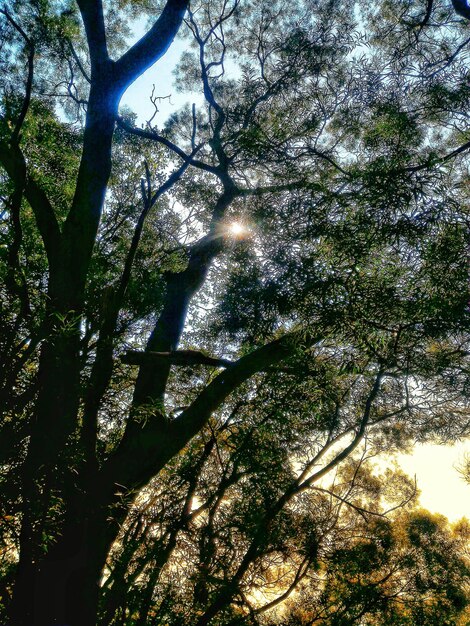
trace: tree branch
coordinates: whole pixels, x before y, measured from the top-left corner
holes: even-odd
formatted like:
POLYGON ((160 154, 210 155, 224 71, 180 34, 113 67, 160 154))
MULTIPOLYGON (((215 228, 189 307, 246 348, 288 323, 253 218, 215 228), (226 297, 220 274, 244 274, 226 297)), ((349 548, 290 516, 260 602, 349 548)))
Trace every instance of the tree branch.
POLYGON ((68 40, 68 42, 69 48, 73 58, 75 61, 82 75, 88 83, 91 83, 91 79, 84 67, 83 64, 76 51, 71 40, 68 40))
POLYGON ((10 14, 7 10, 3 9, 0 9, 0 14, 4 15, 5 16, 7 20, 20 34, 27 44, 29 46, 33 45, 32 44, 31 40, 29 37, 23 29, 10 14))
POLYGON ((180 27, 189 2, 188 0, 168 0, 160 16, 151 29, 118 60, 115 64, 116 78, 123 92, 129 85, 165 54, 180 27))
POLYGON ((361 421, 351 442, 320 470, 315 473, 305 480, 301 482, 293 489, 293 493, 299 493, 304 491, 310 487, 313 483, 319 480, 351 454, 357 447, 365 435, 366 428, 369 422, 373 404, 380 390, 381 383, 385 373, 382 369, 377 372, 374 383, 370 391, 366 401, 361 421))
POLYGON ((119 357, 123 363, 134 365, 157 365, 166 362, 175 365, 187 366, 198 365, 205 365, 224 368, 232 366, 234 362, 227 359, 212 357, 205 354, 201 351, 193 350, 177 350, 166 352, 158 352, 150 351, 146 352, 136 351, 128 351, 119 357))
POLYGON ((301 561, 293 580, 286 590, 277 597, 266 604, 253 610, 255 614, 260 614, 268 611, 280 604, 289 597, 303 579, 308 573, 311 562, 311 558, 308 556, 301 561))
MULTIPOLYGON (((255 374, 289 357, 300 340, 305 343, 305 334, 297 331, 270 342, 236 361, 219 374, 175 420, 169 421, 149 416, 146 422, 135 423, 128 429, 116 452, 112 455, 103 468, 103 478, 106 484, 110 481, 125 485, 130 489, 142 486, 153 476, 160 471, 169 460, 182 449, 207 422, 215 410, 221 406, 230 394, 255 374)), ((314 343, 317 339, 308 339, 309 344, 314 343)))
POLYGON ((30 50, 28 56, 28 74, 26 83, 25 94, 23 101, 21 110, 15 125, 11 138, 12 143, 19 143, 20 132, 28 111, 31 99, 34 71, 34 57, 35 51, 34 44, 30 43, 30 50))
POLYGON ((433 166, 440 163, 444 163, 469 150, 470 148, 470 141, 468 141, 463 144, 449 153, 432 161, 428 160, 428 162, 418 165, 412 166, 405 168, 405 171, 411 172, 415 172, 423 170, 433 166))
MULTIPOLYGON (((215 204, 212 211, 212 219, 209 233, 190 247, 187 268, 180 273, 166 273, 166 290, 164 304, 156 325, 147 343, 146 350, 151 351, 163 352, 175 350, 181 337, 190 300, 203 283, 212 261, 224 248, 225 239, 220 231, 219 224, 228 206, 238 194, 237 188, 232 184, 227 185, 215 204)), ((159 369, 142 366, 135 388, 133 402, 134 408, 162 397, 171 364, 167 363, 162 365, 159 369)))
POLYGON ((49 263, 50 268, 54 268, 58 261, 58 254, 60 243, 60 229, 52 206, 44 192, 31 177, 27 175, 25 159, 20 149, 16 146, 9 147, 4 141, 0 140, 0 162, 17 189, 24 189, 24 193, 34 213, 37 225, 44 244, 49 263))
POLYGON ((151 209, 159 198, 167 191, 182 177, 188 166, 190 156, 188 161, 184 162, 151 196, 150 175, 146 164, 147 189, 143 194, 144 207, 136 225, 119 284, 112 298, 109 310, 104 320, 99 334, 96 357, 93 365, 85 401, 82 435, 89 461, 94 464, 97 428, 97 417, 100 403, 111 378, 113 370, 113 350, 116 325, 130 279, 133 265, 146 219, 151 209))
POLYGON ((191 165, 197 168, 219 176, 220 172, 219 168, 215 167, 193 158, 172 142, 165 137, 153 131, 147 130, 132 126, 121 117, 117 117, 116 121, 118 126, 129 133, 161 144, 165 146, 191 165))
POLYGON ((109 60, 107 47, 103 8, 101 0, 77 0, 77 1, 84 25, 90 54, 92 80, 97 71, 99 72, 102 68, 109 60))
MULTIPOLYGON (((10 217, 13 228, 13 239, 9 247, 8 260, 9 265, 7 277, 7 285, 9 284, 11 291, 19 297, 21 304, 21 312, 17 319, 15 326, 19 325, 24 318, 31 316, 31 310, 27 284, 25 276, 20 265, 19 254, 23 239, 23 234, 20 217, 20 213, 23 196, 23 189, 20 187, 16 187, 7 206, 9 207, 10 217)), ((8 367, 11 371, 11 362, 8 367)))
POLYGON ((7 20, 23 38, 29 51, 28 56, 28 74, 26 83, 25 94, 23 101, 22 107, 11 136, 11 141, 13 144, 17 144, 19 140, 19 135, 30 104, 32 87, 34 72, 34 60, 35 48, 34 43, 19 24, 16 21, 6 10, 0 8, 0 14, 3 14, 7 20))
POLYGON ((452 2, 454 9, 458 14, 467 19, 470 20, 470 8, 466 0, 452 0, 452 2))
POLYGON ((425 14, 422 20, 419 24, 415 25, 419 28, 417 36, 417 38, 423 29, 428 23, 430 19, 432 14, 433 4, 433 0, 427 0, 427 4, 425 14))
MULTIPOLYGON (((288 358, 292 353, 299 340, 303 339, 302 332, 293 332, 269 343, 241 358, 220 374, 206 387, 194 401, 170 426, 175 442, 182 447, 202 428, 214 411, 220 407, 230 394, 255 374, 288 358)), ((314 339, 308 342, 313 343, 314 339)))
POLYGON ((305 180, 299 180, 287 183, 270 185, 251 188, 238 188, 239 195, 244 197, 251 196, 261 196, 270 193, 279 193, 285 191, 291 191, 301 189, 314 189, 319 187, 314 185, 305 180))
MULTIPOLYGON (((195 626, 205 626, 230 602, 237 587, 249 566, 258 555, 259 547, 266 535, 266 531, 270 523, 294 496, 308 488, 311 484, 336 466, 356 448, 364 435, 373 403, 379 391, 383 373, 379 371, 365 404, 364 413, 353 441, 329 463, 321 470, 299 485, 297 479, 267 511, 260 521, 257 531, 237 570, 231 579, 226 584, 197 622, 195 626)), ((221 375, 212 382, 215 383, 221 375)))

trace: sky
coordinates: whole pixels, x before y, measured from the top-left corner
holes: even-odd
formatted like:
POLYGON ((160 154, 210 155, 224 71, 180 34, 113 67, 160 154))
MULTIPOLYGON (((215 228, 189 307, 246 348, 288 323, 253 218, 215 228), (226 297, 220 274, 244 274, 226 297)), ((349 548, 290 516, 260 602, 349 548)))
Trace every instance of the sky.
POLYGON ((436 445, 417 445, 412 455, 399 455, 398 462, 404 471, 411 476, 416 475, 418 487, 421 491, 420 502, 422 506, 434 513, 442 513, 452 522, 464 517, 470 518, 470 486, 463 479, 458 471, 458 467, 463 464, 465 456, 470 454, 470 440, 465 442, 460 442, 452 446, 436 445))
MULTIPOLYGON (((470 487, 462 478, 457 469, 462 463, 466 455, 470 455, 470 440, 450 446, 426 444, 417 445, 411 455, 399 455, 396 460, 405 472, 412 476, 416 475, 418 487, 421 491, 420 504, 434 513, 442 513, 451 521, 455 521, 465 516, 470 519, 470 487)), ((134 82, 124 95, 121 104, 129 107, 138 115, 137 124, 142 124, 153 115, 154 107, 148 98, 155 84, 155 95, 171 98, 162 100, 159 105, 159 112, 153 122, 157 127, 162 125, 169 115, 186 103, 196 102, 196 107, 201 97, 197 94, 190 95, 178 93, 173 84, 173 73, 182 52, 188 47, 185 41, 176 40, 162 59, 134 82)))
POLYGON ((137 123, 142 124, 153 115, 154 108, 149 98, 152 91, 152 86, 155 85, 155 96, 166 98, 158 104, 159 112, 154 121, 156 126, 162 125, 168 117, 186 103, 201 101, 201 96, 195 93, 193 98, 188 98, 188 94, 179 94, 173 85, 173 73, 182 52, 187 48, 187 42, 177 39, 173 43, 168 52, 152 67, 135 81, 126 92, 121 101, 121 106, 129 106, 138 116, 137 123), (169 100, 165 96, 170 96, 169 100))

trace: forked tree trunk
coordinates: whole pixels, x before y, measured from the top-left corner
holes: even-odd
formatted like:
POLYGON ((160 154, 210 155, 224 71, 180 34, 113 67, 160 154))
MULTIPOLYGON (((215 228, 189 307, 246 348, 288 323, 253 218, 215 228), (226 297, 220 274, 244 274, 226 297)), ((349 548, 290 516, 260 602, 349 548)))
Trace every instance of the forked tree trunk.
MULTIPOLYGON (((101 1, 77 0, 85 30, 90 56, 91 80, 82 153, 73 202, 65 221, 59 226, 53 207, 40 187, 26 178, 26 163, 17 142, 10 146, 2 144, 1 161, 18 191, 25 189, 26 197, 33 209, 49 261, 49 284, 45 324, 46 330, 40 356, 37 402, 31 419, 27 457, 22 468, 22 524, 20 536, 20 557, 11 611, 11 626, 50 626, 59 624, 73 626, 95 626, 99 584, 107 553, 118 529, 109 529, 108 517, 117 511, 112 507, 114 478, 110 474, 99 492, 96 461, 93 442, 84 450, 83 425, 78 418, 79 405, 83 392, 80 379, 79 329, 88 271, 110 173, 112 137, 120 98, 129 85, 166 52, 182 22, 189 0, 168 0, 150 30, 115 62, 108 55, 103 7, 101 1), (60 518, 65 510, 66 523, 60 518)), ((121 518, 126 514, 123 505, 118 514, 121 518)))

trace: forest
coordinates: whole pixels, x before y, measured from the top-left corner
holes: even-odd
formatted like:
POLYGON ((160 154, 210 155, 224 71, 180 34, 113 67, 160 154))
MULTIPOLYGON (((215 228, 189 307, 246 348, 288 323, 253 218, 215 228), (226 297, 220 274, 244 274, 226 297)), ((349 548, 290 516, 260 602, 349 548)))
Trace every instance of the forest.
MULTIPOLYGON (((417 479, 404 473, 393 458, 424 443, 454 444, 470 435, 469 240, 470 214, 470 6, 463 0, 121 0, 2 0, 0 7, 0 622, 1 626, 465 626, 470 623, 470 521, 453 522, 420 506, 417 479), (173 85, 148 79, 143 96, 153 113, 144 121, 122 99, 136 80, 144 80, 168 56, 175 55, 173 85), (171 90, 186 102, 161 119, 171 90)), ((470 484, 470 459, 460 469, 470 484)))

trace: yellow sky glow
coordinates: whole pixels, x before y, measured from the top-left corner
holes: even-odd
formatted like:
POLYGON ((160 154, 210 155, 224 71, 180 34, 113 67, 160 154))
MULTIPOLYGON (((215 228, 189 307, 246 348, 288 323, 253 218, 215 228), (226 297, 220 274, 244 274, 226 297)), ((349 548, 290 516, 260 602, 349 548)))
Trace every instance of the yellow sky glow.
POLYGON ((410 476, 416 475, 418 487, 421 491, 420 502, 422 507, 434 513, 442 513, 452 522, 464 517, 470 518, 470 487, 462 478, 457 469, 463 462, 465 455, 470 455, 470 440, 449 446, 426 444, 416 446, 412 454, 407 455, 403 454, 397 457, 398 465, 410 476))

